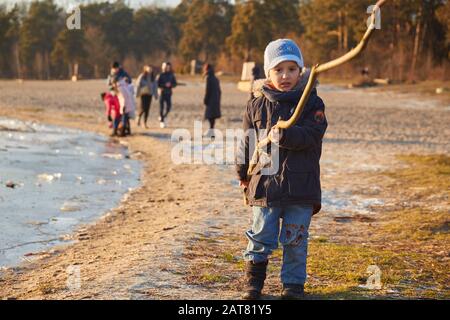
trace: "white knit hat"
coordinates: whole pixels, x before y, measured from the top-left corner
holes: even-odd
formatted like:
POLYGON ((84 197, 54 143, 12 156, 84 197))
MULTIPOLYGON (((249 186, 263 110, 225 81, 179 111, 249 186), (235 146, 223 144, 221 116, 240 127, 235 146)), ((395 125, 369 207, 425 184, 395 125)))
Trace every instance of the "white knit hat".
POLYGON ((267 78, 269 75, 269 71, 280 63, 286 61, 292 61, 296 62, 301 70, 304 66, 303 58, 300 49, 294 41, 289 39, 279 39, 269 43, 265 49, 264 58, 264 70, 267 78))

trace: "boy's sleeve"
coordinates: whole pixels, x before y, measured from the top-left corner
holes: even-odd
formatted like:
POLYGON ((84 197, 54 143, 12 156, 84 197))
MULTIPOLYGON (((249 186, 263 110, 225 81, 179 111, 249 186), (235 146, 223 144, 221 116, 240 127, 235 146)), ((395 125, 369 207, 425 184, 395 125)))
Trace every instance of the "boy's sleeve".
POLYGON ((236 160, 236 170, 239 180, 246 181, 250 180, 247 174, 249 164, 250 151, 249 148, 250 134, 252 134, 254 130, 253 123, 250 116, 250 111, 251 101, 248 102, 243 118, 243 125, 244 135, 241 140, 238 148, 236 160))
POLYGON ((302 150, 319 144, 322 140, 327 127, 327 120, 325 116, 325 106, 322 100, 317 96, 314 107, 309 110, 301 126, 295 125, 290 128, 280 130, 280 134, 279 147, 294 150, 302 150))

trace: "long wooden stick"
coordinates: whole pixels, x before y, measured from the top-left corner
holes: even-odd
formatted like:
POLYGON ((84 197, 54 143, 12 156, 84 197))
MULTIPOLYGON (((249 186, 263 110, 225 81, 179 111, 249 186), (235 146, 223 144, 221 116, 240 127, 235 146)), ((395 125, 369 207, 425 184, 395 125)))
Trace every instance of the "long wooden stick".
MULTIPOLYGON (((387 0, 380 0, 374 5, 370 19, 371 19, 371 22, 361 40, 357 46, 344 55, 338 58, 323 64, 317 64, 311 68, 311 71, 308 82, 303 92, 300 100, 291 118, 287 120, 279 120, 269 131, 276 128, 283 129, 287 129, 293 126, 301 116, 307 101, 313 88, 318 75, 324 72, 337 67, 353 59, 361 53, 366 47, 375 27, 377 11, 384 5, 387 0)), ((249 165, 247 174, 250 176, 258 160, 258 152, 271 142, 269 135, 266 138, 258 142, 249 165)))

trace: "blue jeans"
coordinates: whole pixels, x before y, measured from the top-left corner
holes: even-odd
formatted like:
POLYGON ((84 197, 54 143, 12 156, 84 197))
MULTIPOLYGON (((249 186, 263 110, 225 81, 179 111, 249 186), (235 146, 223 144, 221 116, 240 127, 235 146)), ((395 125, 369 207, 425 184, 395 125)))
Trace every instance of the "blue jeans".
POLYGON ((278 248, 278 241, 283 245, 283 260, 281 272, 281 279, 283 284, 304 284, 306 280, 306 267, 308 238, 309 234, 308 231, 313 211, 313 207, 308 205, 294 205, 296 206, 278 207, 253 207, 253 222, 252 229, 247 231, 246 235, 249 240, 249 242, 243 258, 247 261, 252 261, 256 263, 266 261, 273 250, 278 248), (282 221, 281 232, 280 229, 280 218, 282 221))
POLYGON ((160 97, 160 116, 161 120, 159 121, 164 121, 170 111, 172 106, 171 95, 172 94, 168 94, 162 93, 160 97), (166 105, 166 108, 164 108, 164 105, 166 105))
POLYGON ((121 121, 121 116, 116 116, 113 120, 113 131, 115 134, 117 130, 121 121))
POLYGON ((130 122, 130 118, 129 114, 130 113, 124 112, 121 119, 123 127, 123 133, 126 134, 131 134, 130 122))

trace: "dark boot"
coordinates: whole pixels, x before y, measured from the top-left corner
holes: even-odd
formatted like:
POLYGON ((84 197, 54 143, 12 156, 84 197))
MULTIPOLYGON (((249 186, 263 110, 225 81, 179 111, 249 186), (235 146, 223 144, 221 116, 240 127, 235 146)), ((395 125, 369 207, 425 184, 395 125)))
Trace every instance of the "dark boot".
POLYGON ((254 264, 251 260, 246 263, 246 279, 245 292, 242 298, 246 300, 257 300, 261 298, 261 292, 263 288, 266 277, 266 273, 268 261, 254 264))
POLYGON ((299 300, 304 299, 304 285, 300 284, 284 284, 282 289, 281 298, 285 300, 299 300))

